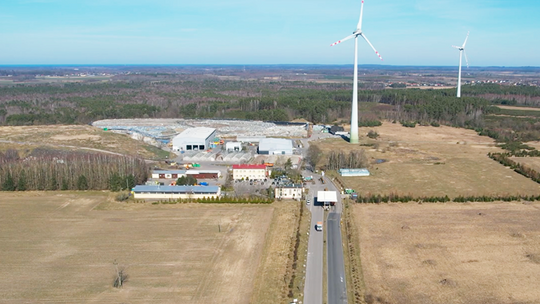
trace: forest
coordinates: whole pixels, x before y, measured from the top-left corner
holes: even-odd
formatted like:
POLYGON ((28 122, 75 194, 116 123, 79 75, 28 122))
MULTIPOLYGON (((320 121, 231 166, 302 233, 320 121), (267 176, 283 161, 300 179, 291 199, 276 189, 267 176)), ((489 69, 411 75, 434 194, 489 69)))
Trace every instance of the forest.
POLYGON ((78 152, 38 148, 22 158, 17 150, 10 149, 0 155, 0 182, 1 190, 6 191, 51 190, 107 190, 118 191, 131 188, 138 184, 144 183, 147 179, 149 169, 143 159, 124 156, 82 152, 78 152))
MULTIPOLYGON (((222 78, 197 74, 123 74, 101 83, 61 83, 16 85, 0 87, 0 125, 79 124, 87 124, 96 120, 120 118, 218 118, 275 121, 287 121, 301 118, 312 122, 329 124, 347 122, 350 117, 351 85, 347 83, 339 82, 252 80, 222 78)), ((499 104, 525 106, 540 106, 540 88, 533 86, 523 86, 496 84, 463 85, 463 98, 455 98, 455 89, 384 89, 361 83, 359 92, 360 112, 360 125, 371 124, 380 120, 411 122, 428 125, 442 124, 476 129, 479 133, 503 140, 520 140, 538 137, 536 130, 537 118, 516 120, 497 117, 491 114, 500 114, 500 109, 493 106, 499 104), (514 125, 522 133, 509 136, 514 125)))

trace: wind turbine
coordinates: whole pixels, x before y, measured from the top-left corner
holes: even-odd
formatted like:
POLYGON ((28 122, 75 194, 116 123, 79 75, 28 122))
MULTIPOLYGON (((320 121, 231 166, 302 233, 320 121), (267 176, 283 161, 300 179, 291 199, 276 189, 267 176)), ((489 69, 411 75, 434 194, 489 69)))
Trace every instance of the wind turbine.
POLYGON ((457 93, 457 97, 460 98, 461 96, 461 78, 462 60, 462 54, 465 53, 465 57, 468 69, 469 65, 467 57, 465 50, 465 46, 467 42, 469 36, 469 32, 468 32, 465 40, 462 46, 461 47, 457 46, 452 46, 460 51, 459 71, 458 76, 457 93))
POLYGON ((355 38, 354 65, 353 95, 352 100, 351 126, 350 133, 350 143, 356 144, 359 142, 358 131, 358 36, 361 36, 371 47, 375 52, 378 57, 383 60, 381 56, 370 42, 362 31, 362 22, 363 12, 364 0, 362 0, 361 5, 361 9, 359 21, 356 29, 353 34, 346 37, 330 45, 332 46, 336 45, 342 42, 350 39, 355 38))

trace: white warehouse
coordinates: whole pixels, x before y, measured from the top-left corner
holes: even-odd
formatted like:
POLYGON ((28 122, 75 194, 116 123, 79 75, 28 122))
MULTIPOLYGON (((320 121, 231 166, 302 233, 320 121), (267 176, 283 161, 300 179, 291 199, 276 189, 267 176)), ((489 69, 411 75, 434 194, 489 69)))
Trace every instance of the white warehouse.
POLYGON ((196 128, 190 128, 185 130, 181 133, 175 137, 174 137, 172 141, 173 151, 194 151, 205 150, 210 148, 210 143, 214 140, 216 133, 216 129, 212 128, 202 127, 198 127, 196 128))
POLYGON ((259 145, 258 152, 259 154, 278 155, 293 155, 293 145, 291 139, 273 138, 265 138, 260 140, 259 145))
POLYGON ((225 147, 227 152, 237 152, 242 151, 242 146, 241 142, 226 142, 225 147))

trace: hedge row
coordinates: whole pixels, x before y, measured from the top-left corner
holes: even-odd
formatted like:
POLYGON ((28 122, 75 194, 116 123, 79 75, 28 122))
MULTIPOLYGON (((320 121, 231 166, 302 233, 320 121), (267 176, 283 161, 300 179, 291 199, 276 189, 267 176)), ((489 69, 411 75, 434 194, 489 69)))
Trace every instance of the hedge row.
POLYGON ((255 197, 253 198, 246 198, 224 197, 219 197, 215 198, 209 197, 210 198, 203 197, 205 198, 193 199, 176 199, 162 200, 152 203, 155 204, 166 204, 189 203, 195 203, 218 204, 270 204, 275 201, 272 199, 255 197))
POLYGON ((529 201, 540 201, 540 195, 505 195, 489 196, 485 195, 481 196, 459 196, 452 199, 447 196, 418 197, 414 197, 409 195, 382 195, 377 195, 359 196, 356 201, 358 203, 397 203, 418 202, 435 203, 456 202, 460 203, 467 202, 483 202, 506 201, 518 201, 522 200, 529 201))

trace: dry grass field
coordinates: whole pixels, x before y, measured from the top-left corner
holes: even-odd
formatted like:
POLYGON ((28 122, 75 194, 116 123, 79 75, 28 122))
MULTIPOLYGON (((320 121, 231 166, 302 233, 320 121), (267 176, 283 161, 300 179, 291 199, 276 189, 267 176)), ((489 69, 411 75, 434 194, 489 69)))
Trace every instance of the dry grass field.
POLYGON ((540 158, 538 157, 512 157, 512 160, 524 165, 529 168, 533 169, 539 172, 540 172, 540 158))
POLYGON ((488 158, 486 153, 503 151, 489 138, 476 135, 475 131, 444 126, 438 127, 425 127, 405 128, 400 125, 386 122, 380 127, 360 128, 361 142, 365 144, 370 143, 374 146, 353 146, 340 139, 331 139, 319 142, 318 146, 324 151, 339 150, 346 152, 352 149, 364 149, 369 159, 371 177, 341 177, 347 188, 352 188, 362 194, 387 194, 394 193, 404 195, 409 194, 415 196, 441 196, 448 195, 449 197, 475 195, 536 194, 540 193, 540 185, 488 158), (370 130, 376 131, 380 136, 377 140, 368 139, 366 135, 370 130))
POLYGON ((159 205, 113 202, 108 198, 109 194, 100 192, 12 193, 2 192, 0 200, 0 302, 5 303, 218 303, 250 303, 256 277, 274 210, 273 206, 196 205, 192 204, 159 205), (115 271, 113 263, 115 259, 124 268, 129 277, 124 287, 119 290, 112 287, 115 271))
POLYGON ((155 147, 133 139, 125 135, 103 130, 87 125, 52 125, 48 126, 4 126, 0 127, 0 151, 12 148, 22 151, 42 146, 53 148, 77 150, 94 150, 105 151, 142 157, 148 159, 162 158, 169 153, 155 147))
POLYGON ((358 229, 360 237, 361 257, 368 304, 374 303, 401 304, 445 304, 458 303, 477 304, 522 303, 540 303, 540 235, 540 203, 521 203, 421 204, 409 204, 355 205, 356 222, 361 223, 358 229))

